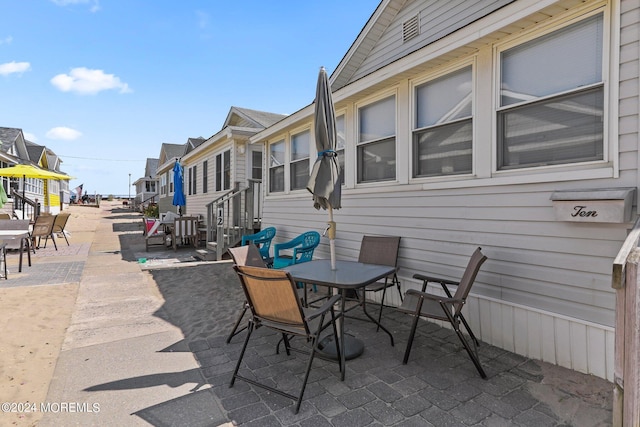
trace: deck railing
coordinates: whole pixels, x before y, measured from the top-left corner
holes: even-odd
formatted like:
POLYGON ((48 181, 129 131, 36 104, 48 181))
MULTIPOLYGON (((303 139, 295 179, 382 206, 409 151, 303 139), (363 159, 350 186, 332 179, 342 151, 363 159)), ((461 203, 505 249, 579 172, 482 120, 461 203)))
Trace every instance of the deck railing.
POLYGON ((255 229, 260 229, 261 205, 255 194, 260 195, 261 180, 248 180, 248 186, 240 189, 237 182, 234 189, 221 195, 207 205, 207 249, 216 252, 216 259, 220 260, 229 247, 235 246, 241 239, 242 235, 253 233, 255 229))
POLYGON ((612 286, 616 291, 616 310, 614 372, 613 426, 617 427, 630 426, 640 426, 640 365, 638 361, 640 354, 640 271, 638 267, 640 263, 640 249, 638 245, 640 238, 640 219, 638 219, 621 248, 613 263, 612 280, 612 286))

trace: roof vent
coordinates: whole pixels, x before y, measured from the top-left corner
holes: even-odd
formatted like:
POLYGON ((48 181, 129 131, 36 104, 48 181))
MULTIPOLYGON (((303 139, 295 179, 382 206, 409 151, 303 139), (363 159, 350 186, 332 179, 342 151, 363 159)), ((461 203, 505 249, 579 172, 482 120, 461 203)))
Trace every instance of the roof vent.
POLYGON ((410 40, 419 35, 419 17, 420 16, 416 15, 403 23, 403 42, 406 42, 410 40))

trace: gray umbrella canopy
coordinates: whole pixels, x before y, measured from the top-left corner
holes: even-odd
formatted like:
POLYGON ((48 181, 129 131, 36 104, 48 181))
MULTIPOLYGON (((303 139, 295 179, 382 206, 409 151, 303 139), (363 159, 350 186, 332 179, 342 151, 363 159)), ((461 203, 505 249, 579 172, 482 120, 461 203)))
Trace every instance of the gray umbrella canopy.
POLYGON ((328 210, 329 217, 328 226, 328 234, 330 242, 331 263, 332 269, 335 269, 335 241, 336 227, 333 218, 333 209, 341 208, 341 185, 339 177, 339 167, 337 159, 336 146, 337 135, 335 121, 335 112, 326 70, 321 66, 318 78, 316 92, 314 121, 315 119, 315 140, 318 156, 315 162, 306 188, 313 194, 314 207, 318 209, 322 208, 328 210))

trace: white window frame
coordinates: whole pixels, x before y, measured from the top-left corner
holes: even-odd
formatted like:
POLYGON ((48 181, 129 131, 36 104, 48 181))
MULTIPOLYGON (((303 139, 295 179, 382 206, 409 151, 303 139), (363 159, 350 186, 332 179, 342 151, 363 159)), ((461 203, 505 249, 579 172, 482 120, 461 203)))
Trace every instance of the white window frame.
MULTIPOLYGON (((591 10, 582 10, 575 12, 570 16, 555 20, 541 29, 534 29, 521 36, 505 42, 494 45, 493 51, 494 55, 493 68, 494 80, 493 84, 494 90, 493 108, 492 173, 495 177, 515 175, 529 175, 557 171, 561 173, 587 169, 609 167, 613 166, 613 178, 618 176, 615 138, 612 137, 612 130, 616 127, 615 123, 616 118, 611 106, 612 83, 610 79, 610 63, 616 56, 611 50, 611 22, 609 8, 601 4, 591 10), (603 18, 602 75, 602 81, 582 88, 568 90, 537 98, 534 102, 557 99, 565 95, 577 94, 590 88, 602 86, 603 90, 603 160, 579 161, 545 165, 535 165, 501 169, 499 162, 500 139, 498 121, 499 112, 530 104, 526 102, 521 102, 501 107, 501 53, 512 48, 516 47, 572 25, 591 18, 601 13, 603 18)), ((556 179, 547 174, 547 180, 556 179)))
POLYGON ((355 154, 355 176, 356 186, 366 186, 374 184, 397 183, 398 179, 398 127, 399 123, 398 116, 398 109, 399 95, 395 89, 380 94, 374 98, 369 99, 361 103, 355 104, 355 125, 356 129, 355 154), (394 176, 391 178, 375 180, 368 180, 364 181, 360 179, 361 175, 360 166, 360 156, 359 158, 360 147, 385 141, 393 139, 395 161, 394 170, 394 176), (362 109, 379 102, 387 100, 389 98, 394 98, 394 109, 393 116, 395 129, 394 134, 377 139, 361 141, 361 137, 360 121, 362 109))
POLYGON ((409 143, 410 156, 408 165, 410 169, 410 181, 448 180, 466 178, 475 175, 476 155, 476 103, 477 96, 476 85, 476 65, 475 56, 460 62, 446 66, 447 67, 429 75, 412 81, 410 85, 410 94, 409 98, 410 106, 409 112, 411 119, 411 125, 409 143), (443 126, 449 125, 467 120, 471 120, 471 171, 466 173, 424 175, 416 176, 415 142, 414 140, 417 133, 426 129, 433 129, 443 126), (470 117, 460 118, 442 123, 428 126, 422 128, 418 128, 417 118, 417 101, 418 103, 417 91, 419 87, 442 78, 445 78, 466 68, 471 68, 471 96, 472 108, 470 117))
POLYGON ((287 190, 287 175, 288 177, 287 168, 287 147, 286 140, 283 136, 282 138, 278 138, 275 142, 269 143, 266 150, 267 154, 267 174, 268 186, 267 186, 269 194, 285 194, 287 190), (281 164, 272 167, 271 156, 271 146, 282 144, 283 150, 283 160, 281 164), (271 174, 272 170, 281 169, 282 169, 283 178, 283 182, 282 189, 272 190, 272 183, 271 174))
MULTIPOLYGON (((311 167, 311 149, 312 137, 310 128, 293 131, 289 136, 289 154, 288 163, 289 177, 288 181, 289 191, 295 191, 306 190, 306 184, 299 188, 293 188, 293 181, 295 178, 293 172, 294 168, 302 167, 304 169, 306 163, 307 178, 310 173, 311 167), (298 136, 304 135, 302 134, 307 134, 308 143, 306 148, 307 148, 306 157, 302 157, 298 159, 293 160, 294 152, 294 139, 298 136)), ((284 159, 287 159, 286 154, 284 159)), ((286 183, 285 188, 286 190, 286 183)))

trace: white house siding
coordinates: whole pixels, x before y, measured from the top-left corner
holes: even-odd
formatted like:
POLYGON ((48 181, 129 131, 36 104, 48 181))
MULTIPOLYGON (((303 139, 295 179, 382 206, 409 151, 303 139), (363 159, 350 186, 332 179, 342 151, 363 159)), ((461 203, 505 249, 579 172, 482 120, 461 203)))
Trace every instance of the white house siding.
MULTIPOLYGON (((364 234, 397 235, 402 237, 399 259, 400 275, 404 290, 421 285, 411 278, 417 272, 459 279, 472 251, 479 245, 488 257, 480 272, 467 308, 470 322, 483 341, 517 353, 613 380, 614 294, 611 288, 612 262, 633 223, 577 223, 557 221, 550 198, 554 191, 638 187, 639 90, 639 42, 638 25, 640 10, 637 0, 610 2, 611 19, 610 46, 621 45, 608 54, 612 64, 608 73, 610 95, 609 152, 614 156, 607 165, 541 173, 497 174, 491 170, 491 141, 475 141, 475 176, 440 180, 411 179, 409 171, 410 145, 409 106, 412 80, 420 76, 406 71, 390 85, 376 84, 375 89, 363 87, 359 94, 348 86, 334 95, 339 112, 346 115, 346 185, 343 189, 342 209, 333 212, 337 227, 336 251, 338 259, 357 259, 360 241, 364 234), (355 184, 355 120, 358 105, 385 92, 397 95, 397 178, 395 183, 355 184)), ((310 193, 303 191, 267 195, 264 202, 263 225, 277 227, 276 241, 285 241, 307 230, 324 231, 328 213, 313 209, 310 193)), ((486 45, 474 53, 475 74, 491 74, 492 48, 486 45)), ((300 127, 311 117, 303 117, 300 121, 291 120, 289 128, 283 124, 263 139, 278 142, 291 128, 300 127)), ((489 104, 476 107, 475 124, 486 132, 493 118, 481 109, 489 104)), ((328 242, 324 237, 315 257, 328 258, 328 242)), ((387 303, 399 304, 398 294, 390 291, 387 303)), ((554 9, 563 13, 563 6, 575 7, 576 2, 562 2, 554 9)), ((476 97, 493 94, 490 89, 477 88, 476 97)), ((531 20, 523 18, 516 27, 531 20)), ((415 71, 429 68, 416 65, 415 71)))

